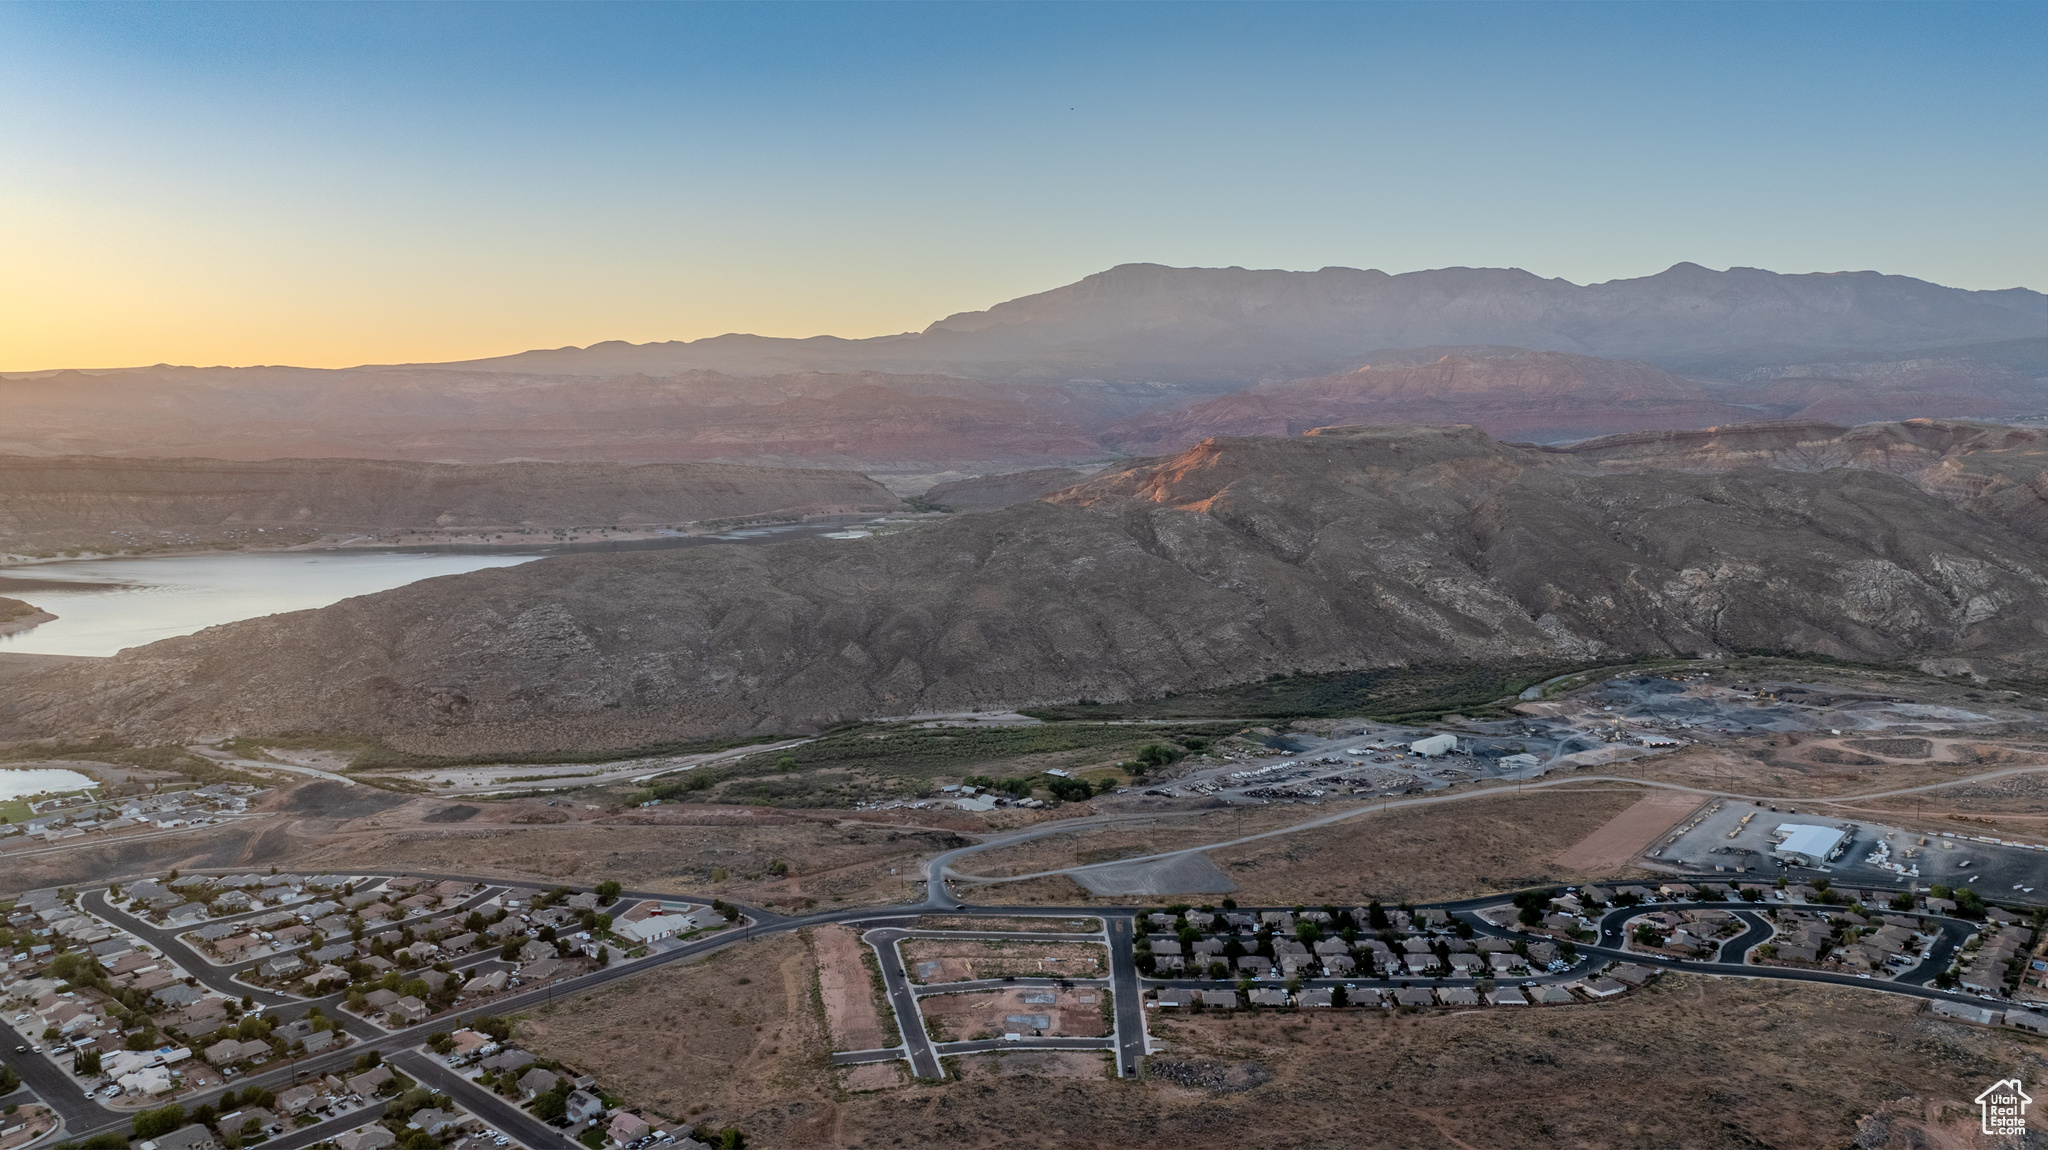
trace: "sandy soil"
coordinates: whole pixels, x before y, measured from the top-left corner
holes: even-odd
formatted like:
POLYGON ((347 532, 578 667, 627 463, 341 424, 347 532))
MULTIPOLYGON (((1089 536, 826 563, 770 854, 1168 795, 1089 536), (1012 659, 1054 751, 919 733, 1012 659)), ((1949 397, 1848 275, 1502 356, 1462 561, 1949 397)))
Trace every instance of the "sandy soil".
POLYGON ((956 930, 1034 933, 1094 933, 1103 929, 1100 918, 1037 916, 1004 917, 925 915, 918 920, 918 930, 956 930))
POLYGON ((1216 1143, 1219 1130, 1256 1130, 1259 1145, 1296 1150, 1368 1147, 1592 1148, 1845 1147, 1975 1147, 1969 1100, 1988 1083, 2013 1073, 2032 1083, 2048 1072, 2048 1041, 1933 1019, 1907 1000, 1861 990, 1667 975, 1649 990, 1607 1003, 1517 1012, 1502 1010, 1395 1017, 1372 1011, 1153 1018, 1165 1045, 1140 1081, 1114 1081, 1099 1056, 1022 1053, 960 1059, 958 1081, 905 1086, 897 1065, 838 1071, 825 1064, 820 1012, 805 992, 810 960, 801 943, 784 935, 738 948, 699 964, 650 972, 536 1018, 521 1031, 533 1050, 591 1069, 633 1103, 740 1126, 752 1145, 795 1148, 1043 1147, 1063 1150, 1216 1143))
POLYGON ((1174 817, 1057 834, 960 858, 954 869, 960 873, 991 877, 1033 873, 1052 869, 1098 863, 1225 840, 1302 821, 1344 808, 1333 804, 1324 808, 1286 805, 1221 808, 1174 817))
POLYGON ((998 992, 980 992, 926 996, 919 1000, 919 1010, 929 1025, 936 1024, 946 1040, 993 1038, 1009 1032, 1032 1032, 1010 1016, 1045 1016, 1048 1026, 1032 1029, 1049 1036, 1096 1037, 1109 1035, 1113 1030, 1105 1014, 1106 992, 1094 987, 1069 990, 1012 989, 998 992), (1052 1003, 1026 1002, 1027 995, 1052 995, 1052 1003))
POLYGON ((873 983, 864 961, 865 946, 851 928, 832 924, 813 931, 810 939, 818 965, 819 986, 828 1032, 837 1050, 870 1050, 885 1046, 884 1030, 873 992, 873 983))
POLYGON ((1366 814, 1345 822, 1209 853, 1240 887, 1234 898, 1244 905, 1359 904, 1374 898, 1389 902, 1456 898, 1530 885, 1592 877, 1554 862, 1561 848, 1575 844, 1636 803, 1642 796, 1633 788, 1589 789, 1544 790, 1480 798, 1439 806, 1366 814))
MULTIPOLYGON (((729 1119, 732 1114, 752 1111, 785 1086, 816 1097, 829 1048, 813 990, 818 964, 805 942, 794 934, 782 934, 715 953, 702 961, 678 968, 665 968, 542 1008, 520 1024, 519 1037, 532 1049, 586 1070, 629 1100, 673 1119, 729 1119)), ((783 1118, 800 1114, 800 1105, 783 1118)))
POLYGON ((1107 972, 1107 948, 1099 944, 997 940, 971 940, 909 939, 898 946, 914 982, 932 983, 1014 976, 1036 976, 1101 977, 1107 972), (920 971, 919 963, 938 962, 938 970, 928 975, 920 971))
POLYGON ((1599 874, 1626 869, 1655 838, 1702 804, 1702 796, 1681 792, 1651 791, 1612 819, 1558 855, 1555 861, 1560 868, 1576 873, 1599 874))

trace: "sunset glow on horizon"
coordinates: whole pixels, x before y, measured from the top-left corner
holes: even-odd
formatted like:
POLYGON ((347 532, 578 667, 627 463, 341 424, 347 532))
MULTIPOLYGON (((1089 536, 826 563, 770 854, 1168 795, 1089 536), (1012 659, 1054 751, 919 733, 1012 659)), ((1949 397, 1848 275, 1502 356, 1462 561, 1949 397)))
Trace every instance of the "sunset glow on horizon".
POLYGON ((190 364, 338 366, 458 360, 597 341, 898 333, 1128 262, 1283 268, 1513 266, 1582 283, 1653 274, 1678 261, 1800 272, 1873 269, 1966 288, 2047 287, 2048 234, 2038 190, 2048 184, 2048 12, 2037 6, 1016 6, 1008 5, 664 6, 52 5, 0 5, 9 66, 0 77, 0 371, 190 364))

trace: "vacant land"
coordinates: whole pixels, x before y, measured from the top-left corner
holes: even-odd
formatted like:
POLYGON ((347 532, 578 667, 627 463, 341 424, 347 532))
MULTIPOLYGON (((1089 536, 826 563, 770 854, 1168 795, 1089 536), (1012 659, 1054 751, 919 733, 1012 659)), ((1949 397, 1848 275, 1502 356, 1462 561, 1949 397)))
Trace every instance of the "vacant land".
POLYGON ((754 1110, 767 1095, 785 1090, 818 1092, 818 1069, 829 1049, 814 992, 817 962, 808 945, 795 934, 784 934, 722 950, 689 966, 660 970, 541 1008, 519 1026, 519 1037, 532 1049, 593 1073, 612 1090, 671 1119, 722 1120, 754 1110))
POLYGON ((873 982, 866 961, 867 949, 851 928, 834 924, 815 929, 810 939, 818 965, 819 992, 829 1035, 837 1050, 871 1050, 889 1045, 875 998, 873 982))
POLYGON ((1112 1033, 1106 990, 1090 987, 1070 989, 1016 989, 925 996, 919 999, 919 1010, 934 1036, 944 1041, 995 1038, 1007 1033, 1070 1037, 1101 1037, 1112 1033))
POLYGON ((1563 1008, 1395 1016, 1378 1010, 1151 1017, 1170 1050, 1149 1059, 1143 1080, 1111 1080, 1099 1056, 1020 1053, 959 1059, 959 1081, 904 1086, 896 1068, 836 1071, 825 1064, 817 1007, 803 992, 811 962, 800 941, 783 936, 736 947, 702 963, 660 970, 557 1006, 521 1028, 532 1049, 594 1071, 632 1104, 740 1126, 754 1145, 798 1148, 997 1147, 1107 1148, 1214 1143, 1217 1130, 1257 1129, 1259 1144, 1288 1149, 1447 1146, 1539 1148, 1918 1146, 1975 1146, 1973 1097, 1987 1084, 2012 1074, 2033 1082, 2048 1072, 2048 1043, 2032 1036, 1935 1020, 1909 1000, 1863 990, 1667 975, 1647 991, 1611 1002, 1563 1008))
POLYGON ((1209 852, 1240 888, 1234 897, 1245 905, 1356 904, 1375 898, 1388 902, 1448 899, 1531 885, 1592 877, 1554 862, 1559 853, 1587 836, 1643 797, 1634 788, 1600 789, 1589 787, 1502 794, 1427 807, 1364 814, 1341 823, 1209 852))
POLYGON ((1226 807, 1120 822, 1109 826, 1076 828, 964 856, 953 866, 956 873, 992 877, 1028 874, 1183 849, 1279 828, 1343 809, 1338 803, 1319 807, 1287 805, 1226 807))
POLYGON ((1071 942, 1041 942, 1021 940, 909 939, 899 945, 905 964, 915 982, 936 983, 1015 976, 1100 978, 1107 973, 1107 948, 1098 944, 1071 942))
POLYGON ((1659 835, 1703 803, 1701 795, 1659 790, 1648 793, 1603 825, 1559 854, 1556 860, 1560 867, 1570 872, 1600 874, 1623 870, 1633 864, 1640 853, 1659 835))
POLYGON ((1084 917, 1030 916, 1001 917, 925 915, 918 920, 918 930, 959 930, 983 932, 1024 932, 1078 934, 1099 932, 1102 928, 1101 919, 1084 917))
POLYGON ((1155 1076, 1167 1061, 1199 1071, 1252 1066, 1259 1084, 1236 1094, 1199 1088, 1180 1091, 1190 1103, 1233 1109, 1261 1104, 1270 1116, 1284 1099, 1321 1100, 1280 1119, 1290 1132, 1282 1145, 1657 1146, 1846 1146, 1863 1131, 1857 1146, 1922 1146, 1929 1127, 1948 1133, 1976 1113, 1969 1100, 1988 1083, 2016 1071, 2031 1079, 2048 1065, 2042 1040, 1933 1020, 1910 1000, 1858 991, 1669 976, 1645 992, 1610 1004, 1510 1014, 1499 1011, 1408 1018, 1286 1015, 1176 1018, 1157 1027, 1176 1050, 1151 1062, 1155 1076))

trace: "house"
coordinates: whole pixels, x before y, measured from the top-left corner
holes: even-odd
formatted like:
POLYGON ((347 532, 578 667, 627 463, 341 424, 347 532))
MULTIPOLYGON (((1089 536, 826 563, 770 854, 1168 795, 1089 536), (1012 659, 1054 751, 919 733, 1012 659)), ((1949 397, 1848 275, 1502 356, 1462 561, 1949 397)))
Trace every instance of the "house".
POLYGON ((1425 1007, 1433 1005, 1435 1000, 1430 990, 1423 988, 1401 988, 1393 992, 1393 997, 1397 1005, 1405 1007, 1425 1007))
POLYGON ((1560 985, 1552 984, 1536 988, 1532 993, 1532 1001, 1538 1004, 1549 1005, 1570 1004, 1577 1001, 1568 989, 1560 985))
POLYGON ((1201 1005, 1208 1008, 1235 1009, 1238 1005, 1237 991, 1233 990, 1205 990, 1199 992, 1201 1005))
POLYGON ((1461 977, 1469 977, 1481 973, 1485 967, 1484 961, 1477 954, 1451 954, 1448 959, 1455 975, 1461 977))
POLYGON ((385 1150, 395 1143, 395 1137, 381 1126, 373 1125, 336 1136, 331 1140, 338 1150, 385 1150))
POLYGON ((1612 978, 1633 987, 1639 987, 1655 976, 1659 971, 1631 963, 1620 963, 1607 973, 1612 978))
POLYGON ((1479 1006, 1479 998, 1475 990, 1469 987, 1441 987, 1436 990, 1438 1001, 1446 1006, 1479 1006))
POLYGON ((420 1130, 429 1135, 439 1135, 460 1121, 460 1115, 436 1108, 426 1108, 415 1112, 408 1124, 409 1128, 420 1130))
POLYGON ((606 1108, 602 1100, 596 1095, 585 1089, 578 1089, 571 1092, 566 1099, 567 1117, 573 1123, 591 1122, 603 1117, 606 1108))
POLYGON ((366 1099, 375 1096, 381 1088, 394 1081, 393 1073, 388 1066, 379 1065, 367 1071, 347 1078, 346 1083, 350 1092, 366 1099))
POLYGON ((1256 988, 1249 992, 1250 1004, 1254 1006, 1281 1007, 1288 1005, 1288 998, 1286 992, 1277 988, 1256 988))
POLYGON ((623 1111, 613 1117, 606 1130, 607 1136, 614 1144, 623 1145, 646 1134, 650 1129, 649 1124, 638 1115, 623 1111))
POLYGON ((562 1079, 553 1072, 536 1066, 522 1075, 517 1081, 518 1088, 524 1098, 531 1099, 554 1088, 562 1079))
POLYGON ((202 1123, 184 1127, 141 1144, 142 1150, 221 1150, 220 1144, 210 1129, 202 1123))
POLYGON ((295 1115, 303 1112, 310 1107, 319 1096, 318 1091, 312 1086, 298 1086, 278 1094, 276 1098, 276 1106, 285 1113, 295 1115))
POLYGON ((1625 984, 1606 977, 1596 977, 1581 984, 1583 990, 1590 996, 1596 998, 1606 998, 1624 993, 1628 988, 1625 984))
POLYGON ((1184 1007, 1192 1005, 1196 999, 1196 991, 1177 988, 1162 988, 1157 992, 1156 1000, 1152 1005, 1159 1007, 1184 1007))
POLYGON ((366 1010, 371 1013, 389 1012, 401 997, 394 991, 380 988, 364 996, 366 1010))
POLYGON ((390 1016, 406 1025, 416 1025, 425 1021, 430 1016, 431 1012, 427 1005, 414 996, 408 995, 399 998, 390 1008, 390 1016))
POLYGON ((490 1037, 474 1030, 464 1028, 453 1031, 451 1038, 454 1043, 454 1053, 458 1056, 465 1056, 476 1053, 478 1050, 492 1041, 490 1037))
POLYGON ((498 970, 473 979, 464 985, 465 992, 471 995, 496 992, 504 989, 508 980, 507 971, 498 970))
POLYGON ((261 975, 271 979, 283 978, 303 970, 307 964, 296 954, 286 954, 264 961, 258 968, 261 975))
POLYGON ((1296 1005, 1303 1008, 1324 1007, 1333 1007, 1333 991, 1328 988, 1312 988, 1301 991, 1296 997, 1296 1005))
POLYGON ((267 1133, 281 1128, 282 1123, 272 1111, 261 1107, 249 1107, 221 1116, 216 1125, 221 1130, 267 1133))
POLYGON ((1528 1000, 1519 988, 1508 987, 1495 989, 1486 995, 1486 1001, 1492 1006, 1521 1006, 1528 1005, 1528 1000))
POLYGON ((1983 1007, 1943 1000, 1935 1000, 1930 1003, 1930 1013, 1940 1016, 1986 1025, 1997 1026, 2003 1021, 2003 1013, 1983 1007))
POLYGON ((565 964, 555 958, 544 958, 521 965, 518 974, 523 982, 542 982, 559 974, 563 969, 565 964))
POLYGON ((535 1061, 534 1056, 518 1048, 508 1047, 481 1060, 479 1064, 484 1068, 499 1073, 515 1072, 532 1065, 535 1061))
POLYGON ((1383 991, 1376 988, 1362 988, 1354 990, 1349 990, 1348 995, 1351 1005, 1359 1007, 1384 1007, 1387 1003, 1387 998, 1383 991))
POLYGON ((2030 1011, 2019 1009, 2011 1009, 2004 1012, 2003 1025, 2039 1033, 2048 1032, 2048 1016, 2030 1011))

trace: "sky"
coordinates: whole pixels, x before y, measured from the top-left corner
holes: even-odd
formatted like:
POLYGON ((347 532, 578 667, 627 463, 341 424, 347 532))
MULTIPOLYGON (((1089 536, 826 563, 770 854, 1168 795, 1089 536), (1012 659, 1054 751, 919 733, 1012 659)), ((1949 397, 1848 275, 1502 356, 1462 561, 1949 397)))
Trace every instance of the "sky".
POLYGON ((2048 287, 2048 5, 2034 4, 1029 4, 14 4, 0 4, 0 372, 169 363, 340 365, 451 360, 605 340, 693 339, 725 332, 861 336, 906 331, 1127 262, 1284 268, 1514 266, 1580 283, 1651 274, 1679 261, 1795 272, 1875 269, 1967 288, 2048 287))

